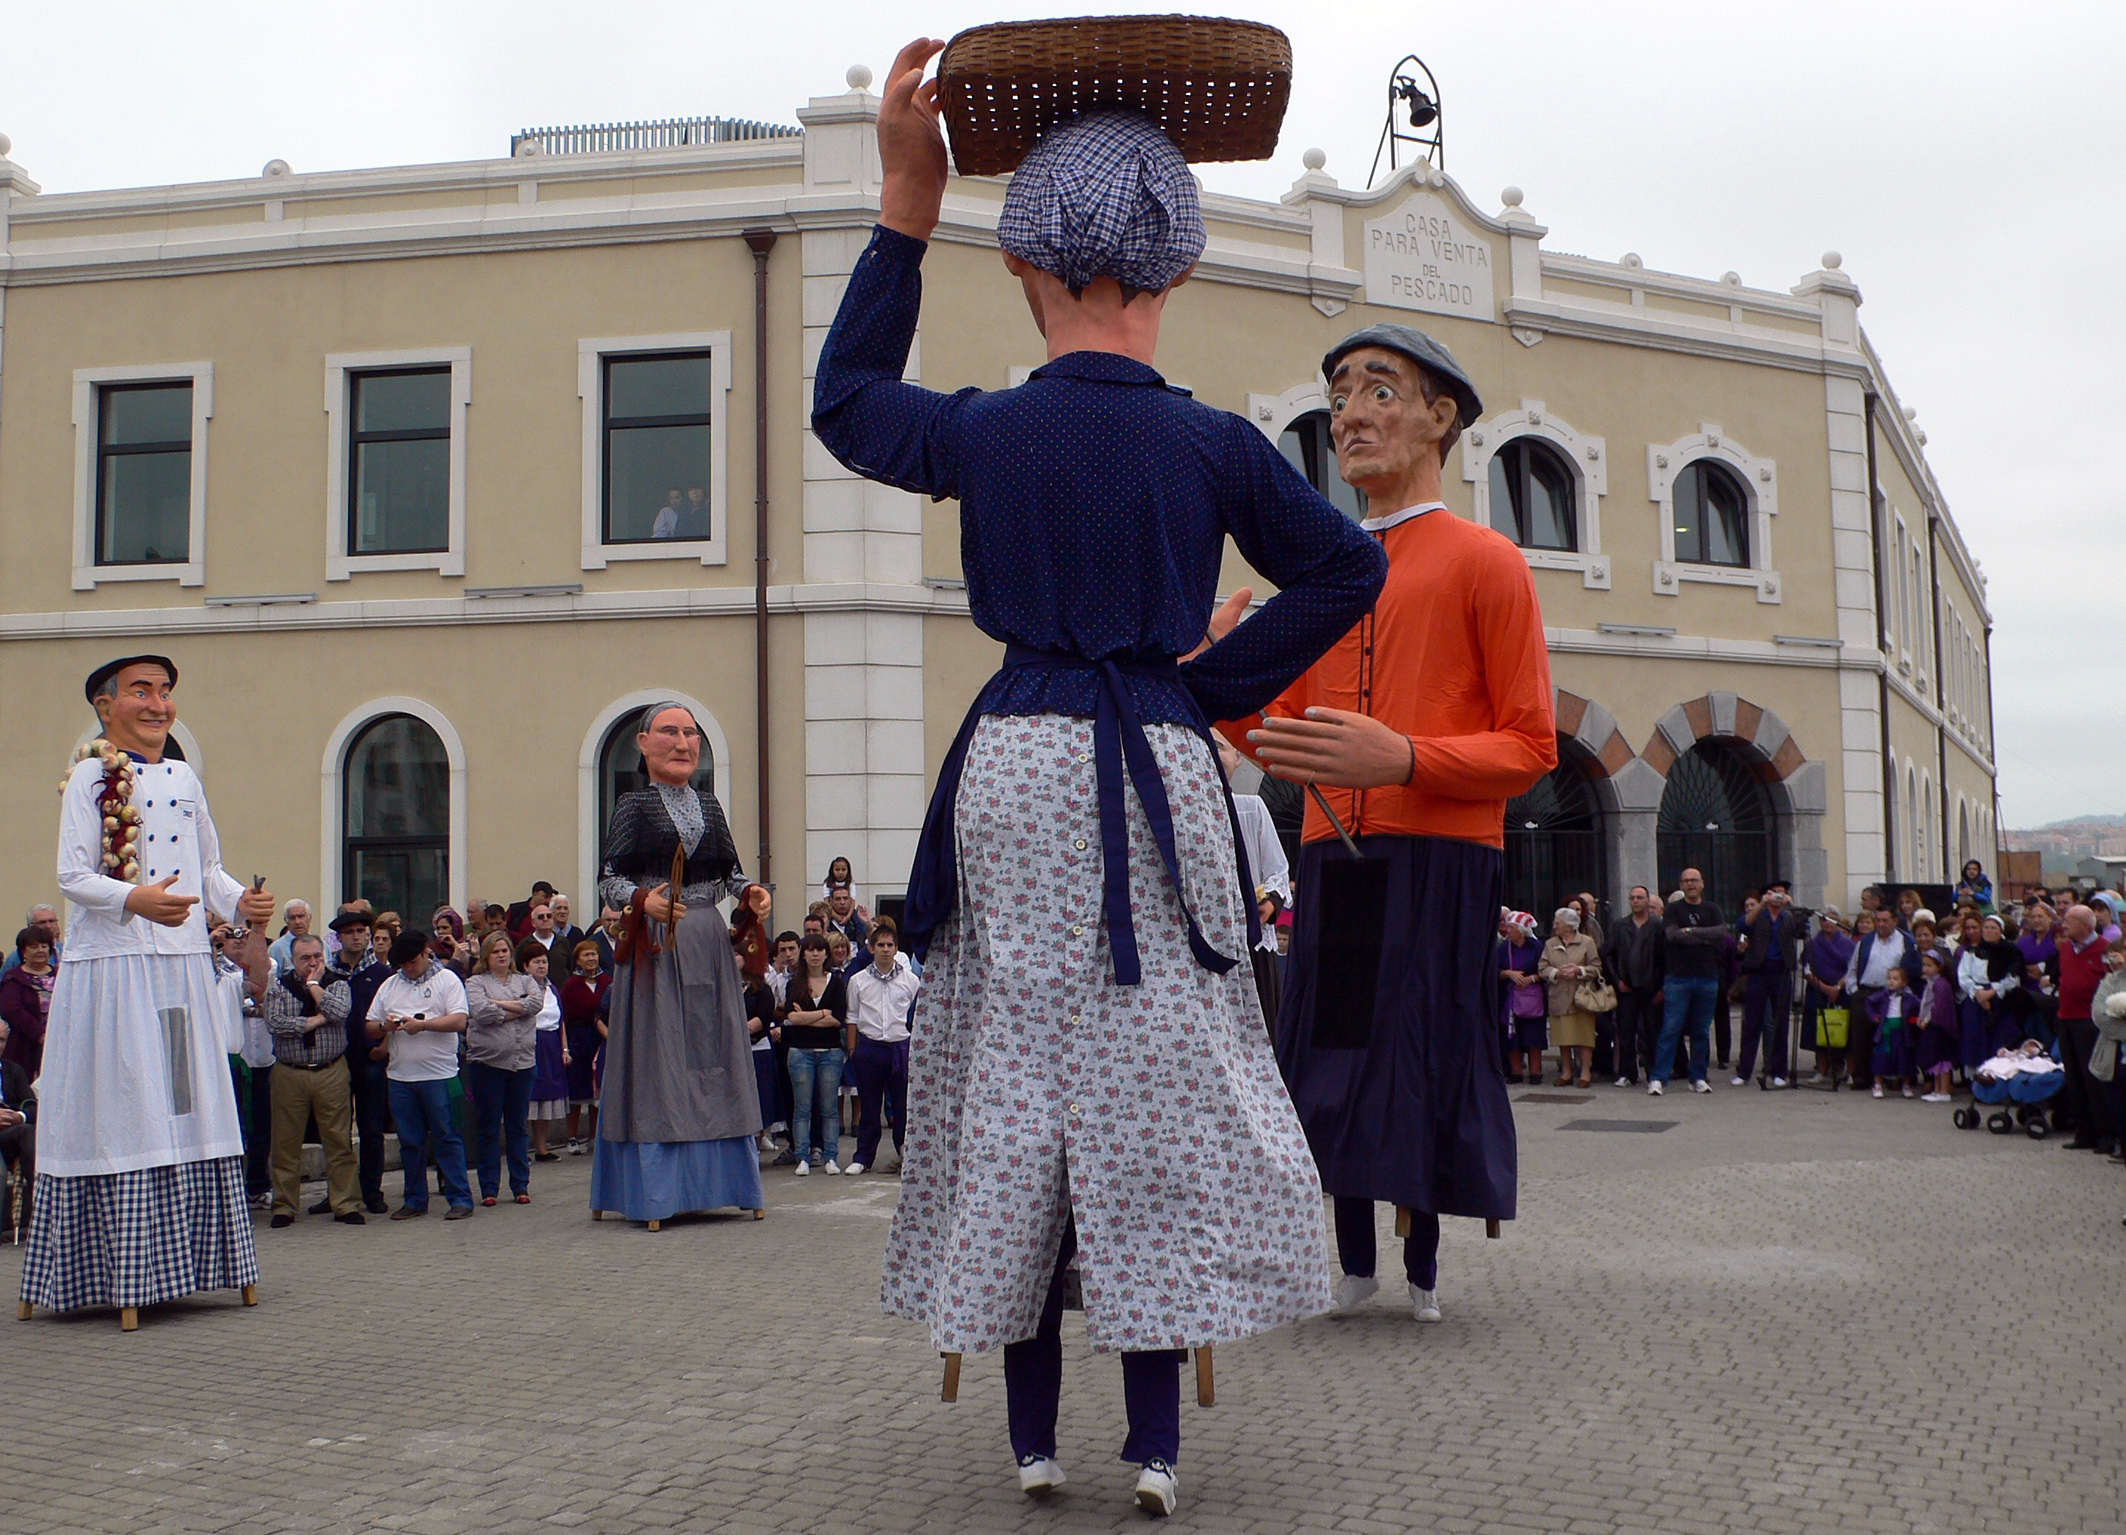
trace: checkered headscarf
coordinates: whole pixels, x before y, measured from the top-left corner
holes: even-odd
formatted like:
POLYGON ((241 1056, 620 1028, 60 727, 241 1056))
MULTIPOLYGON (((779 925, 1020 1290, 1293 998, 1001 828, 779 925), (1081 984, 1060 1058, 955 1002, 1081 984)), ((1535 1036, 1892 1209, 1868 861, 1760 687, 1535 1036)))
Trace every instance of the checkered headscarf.
POLYGON ((1062 281, 1076 297, 1097 277, 1111 277, 1128 290, 1159 292, 1169 286, 1201 255, 1207 241, 1195 182, 1179 149, 1147 115, 1130 110, 1104 110, 1085 114, 1044 133, 1011 178, 999 222, 999 246, 1062 281))

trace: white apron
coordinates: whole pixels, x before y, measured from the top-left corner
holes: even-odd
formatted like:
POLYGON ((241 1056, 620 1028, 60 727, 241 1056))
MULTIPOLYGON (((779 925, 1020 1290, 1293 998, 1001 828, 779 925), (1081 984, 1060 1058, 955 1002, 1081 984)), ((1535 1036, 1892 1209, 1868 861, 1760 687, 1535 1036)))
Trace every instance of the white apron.
POLYGON ((136 763, 133 803, 143 811, 142 879, 145 884, 178 872, 177 893, 205 897, 181 928, 164 928, 124 911, 132 887, 101 872, 100 762, 77 763, 64 796, 58 855, 59 882, 69 902, 68 940, 55 983, 40 1084, 39 1171, 57 1177, 89 1176, 240 1155, 245 1148, 225 1054, 242 1043, 230 1035, 227 998, 212 961, 205 909, 231 917, 245 888, 221 869, 219 844, 198 779, 184 762, 136 763))

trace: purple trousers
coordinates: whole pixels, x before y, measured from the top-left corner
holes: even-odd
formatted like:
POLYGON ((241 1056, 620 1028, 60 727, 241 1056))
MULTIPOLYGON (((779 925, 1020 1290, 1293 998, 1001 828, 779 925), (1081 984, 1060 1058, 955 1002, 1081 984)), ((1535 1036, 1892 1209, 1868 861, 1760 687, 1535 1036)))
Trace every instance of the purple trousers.
MULTIPOLYGON (((1062 1372, 1060 1327, 1065 1297, 1065 1274, 1077 1248, 1074 1221, 1066 1222, 1054 1274, 1035 1337, 1005 1346, 1004 1359, 1009 1430, 1014 1458, 1023 1464, 1030 1458, 1054 1458, 1062 1372)), ((1123 1352, 1124 1399, 1129 1431, 1119 1458, 1140 1465, 1157 1459, 1172 1467, 1178 1462, 1180 1403, 1180 1370, 1184 1349, 1123 1352)))

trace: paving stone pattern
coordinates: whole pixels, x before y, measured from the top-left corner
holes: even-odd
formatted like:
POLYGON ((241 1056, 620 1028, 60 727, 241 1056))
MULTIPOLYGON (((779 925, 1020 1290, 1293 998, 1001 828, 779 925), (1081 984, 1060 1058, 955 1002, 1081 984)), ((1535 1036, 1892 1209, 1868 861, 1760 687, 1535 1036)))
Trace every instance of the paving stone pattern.
MULTIPOLYGON (((2117 1394, 2126 1360, 2126 1174, 2083 1153, 1951 1128, 1945 1107, 1724 1088, 1710 1098, 1598 1091, 1593 1105, 1521 1104, 1522 1218, 1489 1243, 1476 1222, 1449 1221, 1442 1254, 1444 1325, 1417 1327, 1393 1286, 1357 1315, 1315 1319, 1218 1352, 1218 1407, 1185 1406, 1180 1531, 1621 1531, 2096 1532, 2126 1528, 2117 1394), (1661 1135, 1563 1133, 1588 1118, 1675 1121, 1661 1135)), ((878 1264, 896 1183, 771 1174, 769 1219, 689 1218, 659 1231, 586 1217, 587 1159, 535 1167, 533 1206, 353 1229, 317 1217, 260 1237, 262 1306, 216 1295, 154 1309, 126 1336, 110 1312, 0 1324, 0 1388, 7 1402, 0 1527, 12 1532, 475 1532, 1116 1530, 1141 1527, 1121 1462, 1120 1368, 1069 1342, 1061 1441, 1071 1485, 1045 1506, 1022 1500, 1008 1466, 999 1361, 970 1358, 957 1406, 938 1402, 939 1363, 918 1330, 877 1313, 878 1264)), ((0 1247, 0 1283, 14 1294, 19 1251, 0 1247)))

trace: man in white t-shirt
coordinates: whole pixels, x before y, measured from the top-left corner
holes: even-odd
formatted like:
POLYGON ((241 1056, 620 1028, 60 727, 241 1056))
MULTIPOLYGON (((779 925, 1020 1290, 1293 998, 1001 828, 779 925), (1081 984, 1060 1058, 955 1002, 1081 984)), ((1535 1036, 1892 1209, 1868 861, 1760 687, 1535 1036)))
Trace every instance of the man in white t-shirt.
POLYGON ((458 1074, 458 1042, 467 1025, 468 1001, 457 973, 431 960, 428 934, 410 930, 394 939, 388 957, 395 972, 379 986, 366 1017, 370 1037, 388 1041, 387 1083, 392 1113, 398 1131, 404 1176, 402 1205, 390 1218, 400 1220, 426 1215, 429 1195, 427 1165, 432 1156, 441 1173, 449 1208, 446 1219, 459 1220, 474 1214, 463 1145, 448 1087, 458 1074))

